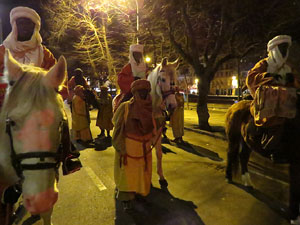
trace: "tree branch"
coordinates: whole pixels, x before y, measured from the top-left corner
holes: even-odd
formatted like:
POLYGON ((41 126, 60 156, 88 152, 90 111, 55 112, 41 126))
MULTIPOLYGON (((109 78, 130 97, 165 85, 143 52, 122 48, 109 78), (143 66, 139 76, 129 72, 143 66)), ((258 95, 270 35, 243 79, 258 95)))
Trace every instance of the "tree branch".
POLYGON ((193 59, 185 52, 180 44, 176 42, 174 37, 173 32, 172 26, 170 21, 168 19, 169 31, 170 32, 168 32, 170 40, 172 44, 176 50, 183 58, 185 60, 190 64, 192 65, 193 63, 193 59))

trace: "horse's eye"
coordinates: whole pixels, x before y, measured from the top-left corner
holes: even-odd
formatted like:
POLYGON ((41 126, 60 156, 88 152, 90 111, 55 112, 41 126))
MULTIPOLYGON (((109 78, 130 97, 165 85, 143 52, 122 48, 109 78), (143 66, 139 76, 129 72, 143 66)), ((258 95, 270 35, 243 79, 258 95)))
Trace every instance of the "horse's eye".
POLYGON ((14 85, 15 81, 11 80, 10 82, 9 80, 9 85, 12 86, 14 85))
POLYGON ((165 78, 160 79, 163 81, 161 82, 165 82, 166 81, 165 78))

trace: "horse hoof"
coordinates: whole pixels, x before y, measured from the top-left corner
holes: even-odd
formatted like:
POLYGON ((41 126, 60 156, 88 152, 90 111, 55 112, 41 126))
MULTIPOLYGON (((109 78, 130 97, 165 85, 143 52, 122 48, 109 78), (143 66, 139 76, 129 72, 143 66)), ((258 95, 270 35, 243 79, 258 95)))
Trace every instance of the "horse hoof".
POLYGON ((161 187, 166 187, 164 188, 168 187, 168 183, 167 180, 163 179, 162 181, 160 178, 159 183, 161 187))

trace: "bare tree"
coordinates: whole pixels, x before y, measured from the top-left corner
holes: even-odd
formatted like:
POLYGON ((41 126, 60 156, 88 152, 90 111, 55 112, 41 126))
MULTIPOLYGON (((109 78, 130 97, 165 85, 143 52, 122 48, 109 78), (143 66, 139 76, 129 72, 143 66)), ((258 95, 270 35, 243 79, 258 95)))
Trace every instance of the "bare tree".
POLYGON ((49 28, 48 39, 49 44, 64 54, 79 61, 81 65, 85 65, 92 75, 98 77, 99 71, 105 71, 110 75, 116 75, 116 68, 126 60, 124 50, 128 46, 134 35, 134 28, 129 14, 121 8, 114 5, 114 1, 106 1, 54 0, 43 5, 47 23, 49 28))

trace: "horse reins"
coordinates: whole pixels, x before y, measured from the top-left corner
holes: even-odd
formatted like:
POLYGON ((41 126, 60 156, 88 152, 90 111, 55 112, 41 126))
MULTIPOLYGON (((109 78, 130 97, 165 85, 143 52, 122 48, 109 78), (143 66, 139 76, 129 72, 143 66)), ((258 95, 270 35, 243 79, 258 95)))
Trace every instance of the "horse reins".
POLYGON ((22 180, 24 179, 23 172, 25 170, 41 170, 52 169, 58 170, 60 164, 59 155, 56 151, 56 153, 52 152, 33 152, 21 153, 17 154, 14 148, 13 139, 11 128, 15 126, 15 122, 12 120, 7 116, 6 121, 6 133, 8 134, 10 142, 11 153, 11 157, 12 165, 16 172, 19 178, 22 180), (40 162, 33 164, 24 164, 23 165, 22 160, 27 159, 31 159, 33 158, 40 158, 40 162), (44 162, 46 158, 53 158, 57 161, 55 162, 44 162))

